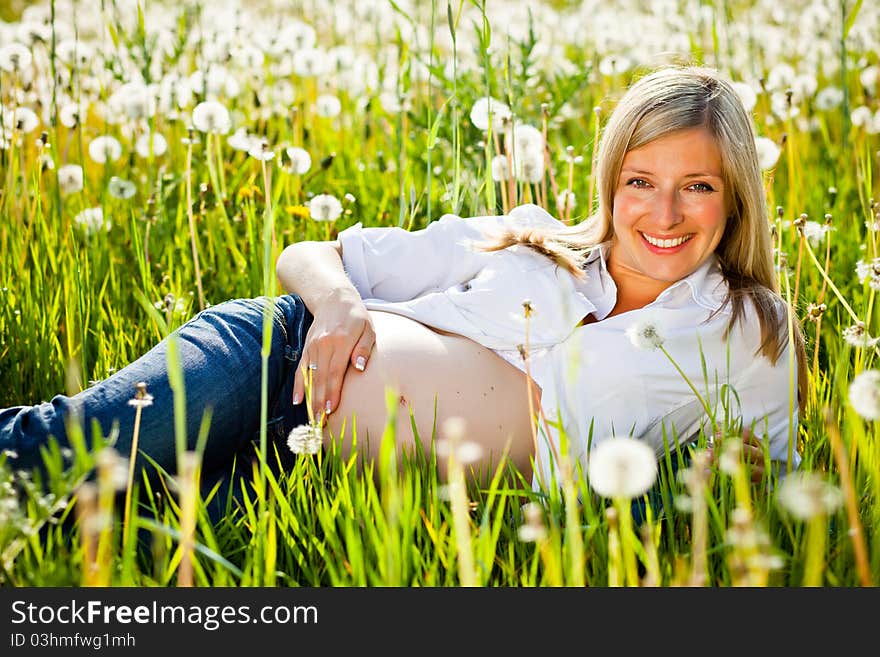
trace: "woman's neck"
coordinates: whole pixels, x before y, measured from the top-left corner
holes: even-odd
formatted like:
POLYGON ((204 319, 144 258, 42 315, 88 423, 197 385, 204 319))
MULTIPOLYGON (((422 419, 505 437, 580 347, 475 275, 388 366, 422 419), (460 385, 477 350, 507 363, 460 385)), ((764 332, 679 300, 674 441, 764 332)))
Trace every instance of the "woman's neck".
POLYGON ((620 264, 610 253, 607 264, 608 271, 617 288, 617 297, 615 305, 609 316, 617 315, 632 310, 641 308, 654 301, 661 292, 670 286, 669 282, 653 279, 625 264, 620 264))

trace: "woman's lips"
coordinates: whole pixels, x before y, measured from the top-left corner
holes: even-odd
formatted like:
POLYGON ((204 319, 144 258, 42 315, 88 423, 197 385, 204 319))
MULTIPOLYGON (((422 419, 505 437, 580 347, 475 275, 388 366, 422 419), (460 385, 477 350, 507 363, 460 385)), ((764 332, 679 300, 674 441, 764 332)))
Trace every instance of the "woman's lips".
POLYGON ((653 243, 649 240, 647 235, 643 232, 639 231, 641 237, 644 244, 648 250, 654 253, 666 255, 678 253, 691 241, 693 234, 678 236, 674 238, 659 238, 655 236, 649 236, 653 241, 658 243, 653 243), (662 246, 663 243, 671 243, 675 245, 671 246, 662 246), (682 238, 686 238, 676 245, 675 242, 679 242, 682 238))

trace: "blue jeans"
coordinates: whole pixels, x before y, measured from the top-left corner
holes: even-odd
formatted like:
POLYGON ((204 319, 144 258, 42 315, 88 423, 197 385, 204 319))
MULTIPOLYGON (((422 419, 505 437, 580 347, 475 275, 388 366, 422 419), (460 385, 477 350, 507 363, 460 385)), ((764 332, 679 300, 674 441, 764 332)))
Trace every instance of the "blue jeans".
MULTIPOLYGON (((210 428, 203 458, 203 481, 206 485, 231 478, 233 461, 246 474, 258 452, 260 425, 261 357, 263 309, 269 298, 230 300, 202 311, 175 331, 185 386, 187 449, 195 447, 204 411, 212 408, 210 428)), ((128 458, 132 443, 136 409, 128 403, 135 395, 137 382, 145 382, 154 402, 142 410, 138 441, 138 466, 154 471, 144 454, 170 473, 176 472, 174 397, 168 377, 167 356, 169 342, 167 337, 139 359, 102 381, 72 396, 57 395, 49 402, 0 410, 0 450, 12 450, 11 466, 18 468, 41 468, 40 449, 54 437, 62 448, 69 445, 65 424, 75 410, 82 420, 87 443, 91 445, 92 421, 97 421, 105 437, 116 423, 119 428, 115 448, 128 458)), ((294 458, 284 442, 291 428, 309 422, 304 402, 293 407, 292 396, 294 376, 312 316, 297 295, 287 295, 275 298, 271 350, 268 363, 268 438, 277 444, 277 451, 291 465, 294 458)), ((273 462, 274 446, 269 442, 268 459, 273 462)))

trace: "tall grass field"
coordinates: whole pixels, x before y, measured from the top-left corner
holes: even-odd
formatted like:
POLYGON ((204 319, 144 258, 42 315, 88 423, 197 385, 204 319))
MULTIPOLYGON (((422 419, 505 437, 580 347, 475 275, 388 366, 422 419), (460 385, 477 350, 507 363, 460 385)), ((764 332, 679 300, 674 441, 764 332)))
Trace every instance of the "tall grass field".
MULTIPOLYGON (((198 486, 199 451, 178 453, 178 472, 156 483, 141 477, 113 447, 113 434, 92 436, 92 428, 71 426, 71 448, 45 450, 46 477, 16 470, 0 454, 0 586, 445 586, 541 587, 556 586, 860 587, 880 585, 880 369, 877 365, 880 209, 880 3, 849 0, 351 0, 247 1, 52 0, 35 3, 0 1, 0 408, 43 402, 58 393, 74 394, 129 364, 202 309, 233 298, 281 294, 274 263, 285 244, 332 238, 353 223, 417 230, 448 212, 466 216, 502 214, 522 203, 536 203, 567 224, 588 221, 597 197, 594 152, 605 121, 626 86, 657 64, 690 63, 716 67, 731 79, 754 120, 780 287, 806 337, 809 396, 791 445, 803 456, 799 470, 752 485, 735 448, 710 461, 700 443, 688 468, 673 476, 666 458, 659 463, 659 508, 641 523, 632 521, 627 481, 611 492, 595 486, 589 472, 564 472, 562 484, 539 496, 525 477, 505 463, 478 482, 470 477, 465 449, 398 454, 390 423, 380 459, 363 465, 335 449, 307 450, 281 475, 259 464, 241 507, 213 520, 198 486), (438 458, 449 458, 448 477, 438 475, 438 458)), ((152 411, 147 390, 131 390, 137 419, 152 411)), ((260 447, 274 457, 263 429, 260 447)))

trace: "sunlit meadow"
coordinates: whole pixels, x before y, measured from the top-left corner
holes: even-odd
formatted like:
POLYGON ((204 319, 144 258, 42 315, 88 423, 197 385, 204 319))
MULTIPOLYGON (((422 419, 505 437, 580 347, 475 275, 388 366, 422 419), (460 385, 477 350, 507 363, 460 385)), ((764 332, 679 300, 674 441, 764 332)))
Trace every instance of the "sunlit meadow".
MULTIPOLYGON (((274 276, 275 256, 292 241, 330 238, 354 223, 417 229, 446 212, 470 215, 502 213, 522 202, 536 202, 567 223, 587 220, 595 194, 593 148, 614 101, 633 78, 657 63, 690 62, 718 67, 733 79, 755 120, 783 294, 790 299, 806 334, 811 393, 796 440, 803 466, 784 481, 750 485, 737 449, 727 449, 711 464, 702 450, 679 478, 625 440, 591 460, 589 471, 563 473, 562 487, 540 500, 519 473, 503 466, 481 486, 466 484, 470 442, 459 425, 438 429, 436 454, 399 459, 391 449, 366 473, 331 450, 312 454, 308 434, 290 440, 303 453, 290 473, 256 476, 244 510, 212 524, 197 491, 198 453, 179 454, 179 476, 149 488, 111 448, 46 453, 50 481, 39 483, 0 464, 0 582, 8 586, 74 585, 709 586, 864 586, 880 584, 880 384, 875 297, 880 287, 880 194, 874 172, 880 147, 880 5, 870 2, 819 0, 702 1, 358 0, 279 2, 59 2, 0 4, 0 408, 72 394, 125 366, 204 307, 232 298, 281 293, 274 276), (628 507, 654 480, 659 473, 664 512, 636 527, 628 507), (441 481, 430 458, 450 458, 449 479, 441 481)), ((137 417, 151 412, 148 390, 131 390, 137 417)))

